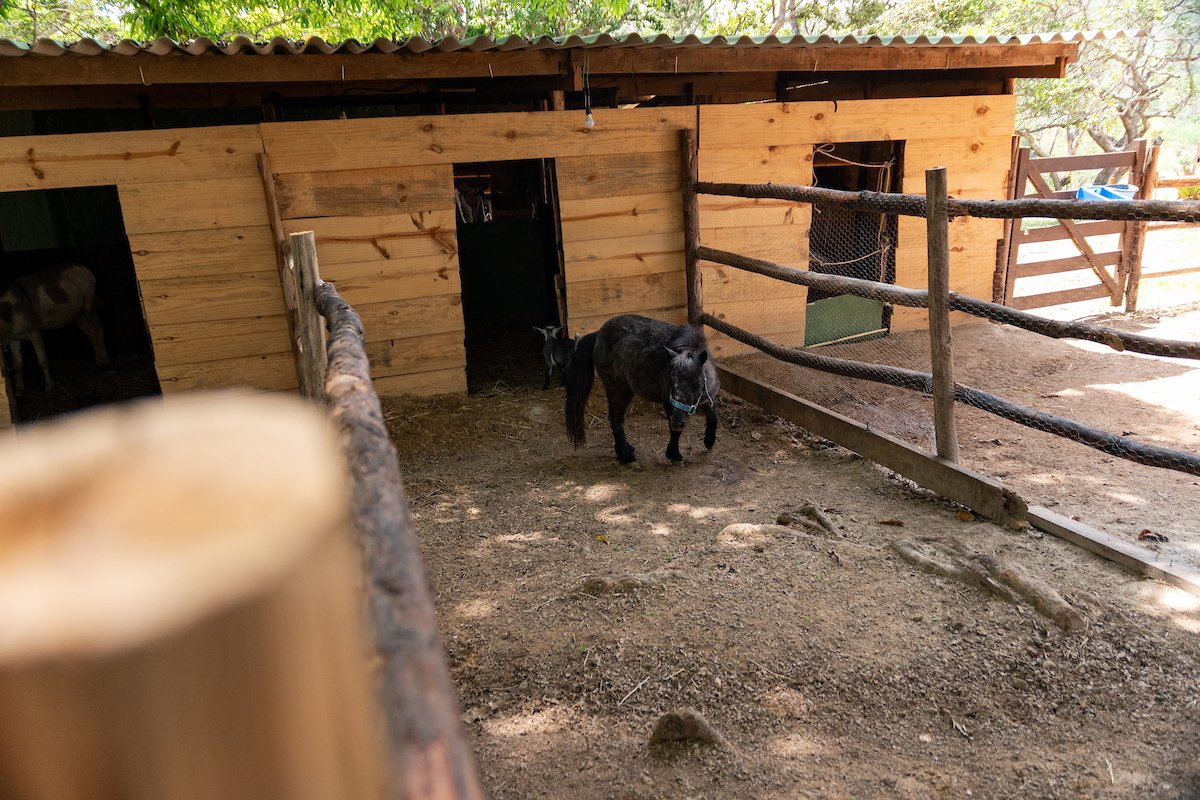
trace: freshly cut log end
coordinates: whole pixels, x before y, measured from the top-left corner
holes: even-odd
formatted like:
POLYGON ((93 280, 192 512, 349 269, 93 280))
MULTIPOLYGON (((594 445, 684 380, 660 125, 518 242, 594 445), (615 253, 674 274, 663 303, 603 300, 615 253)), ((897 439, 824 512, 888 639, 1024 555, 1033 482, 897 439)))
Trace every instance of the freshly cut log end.
POLYGON ((0 628, 0 798, 80 798, 367 798, 383 796, 382 736, 366 654, 361 582, 348 521, 348 485, 337 441, 321 414, 293 398, 220 394, 107 409, 32 428, 0 444, 0 628))

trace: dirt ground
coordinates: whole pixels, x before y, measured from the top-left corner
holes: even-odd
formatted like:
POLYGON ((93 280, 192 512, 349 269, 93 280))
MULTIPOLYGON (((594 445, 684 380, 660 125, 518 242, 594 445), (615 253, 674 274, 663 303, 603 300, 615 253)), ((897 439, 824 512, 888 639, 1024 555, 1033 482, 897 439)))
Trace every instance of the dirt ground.
MULTIPOLYGON (((415 516, 452 671, 487 790, 496 798, 942 798, 1200 798, 1200 600, 1110 564, 1051 537, 980 521, 862 459, 733 399, 724 401, 716 449, 703 451, 698 424, 685 433, 683 467, 670 466, 663 455, 667 433, 659 410, 638 401, 627 428, 642 460, 640 469, 620 467, 613 456, 601 396, 592 399, 588 445, 572 451, 562 430, 562 390, 500 384, 478 395, 384 401, 415 516), (952 536, 974 551, 1012 561, 1055 588, 1083 617, 1084 630, 1065 634, 1031 608, 915 568, 892 549, 894 540, 952 536), (700 712, 724 738, 726 744, 650 747, 648 740, 661 714, 687 707, 700 712), (731 523, 768 523, 810 501, 826 512, 837 532, 791 529, 725 530, 731 523)), ((1038 481, 1039 467, 1022 467, 1025 434, 1011 428, 1001 435, 988 465, 1007 480, 1038 481)), ((1200 505, 1192 494, 1146 495, 1141 510, 1165 508, 1162 518, 1192 525, 1200 505)), ((1037 390, 1045 395, 1068 388, 1110 401, 1074 366, 1037 390)), ((1141 437, 1179 425, 1178 417, 1137 425, 1141 437)), ((1112 469, 1068 481, 1072 486, 1117 480, 1112 469)), ((1141 358, 1138 369, 1178 371, 1141 358)))

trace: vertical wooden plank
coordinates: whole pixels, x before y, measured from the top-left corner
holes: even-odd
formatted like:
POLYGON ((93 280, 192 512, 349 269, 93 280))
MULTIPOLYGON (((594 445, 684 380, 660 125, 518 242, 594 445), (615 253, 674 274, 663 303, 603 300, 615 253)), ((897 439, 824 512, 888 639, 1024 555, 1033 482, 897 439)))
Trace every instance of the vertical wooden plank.
POLYGON ((700 319, 704 313, 703 306, 702 275, 697 265, 696 250, 699 245, 699 233, 698 202, 695 187, 698 180, 697 163, 697 138, 695 129, 682 129, 679 134, 683 201, 685 264, 685 277, 687 288, 687 298, 688 320, 691 325, 700 325, 700 319))
POLYGON ((268 153, 260 153, 257 158, 261 177, 263 182, 264 193, 275 253, 276 261, 285 308, 285 312, 291 348, 295 362, 297 378, 303 388, 303 367, 297 344, 297 294, 296 279, 285 251, 287 244, 285 239, 281 216, 278 204, 274 177, 268 153))
MULTIPOLYGON (((1009 228, 1009 237, 1007 259, 1004 280, 1004 295, 998 302, 1006 304, 1011 302, 1015 293, 1015 282, 1017 277, 1020 245, 1022 234, 1019 220, 1013 220, 1009 228)), ((1017 161, 1009 197, 1013 199, 1023 197, 1028 179, 1029 161, 1031 152, 1028 147, 1018 148, 1017 161)))
POLYGON ((322 403, 324 399, 324 380, 326 368, 325 329, 323 319, 317 309, 315 291, 321 283, 316 252, 316 239, 312 231, 291 234, 289 238, 290 252, 297 283, 297 321, 298 337, 296 341, 300 362, 300 388, 302 396, 322 403))
MULTIPOLYGON (((1002 237, 998 245, 995 271, 993 277, 993 302, 1003 304, 1006 294, 1007 277, 1012 239, 1015 231, 1019 231, 1019 220, 1008 219, 1004 221, 1002 237)), ((1016 182, 1020 167, 1019 163, 1021 151, 1019 136, 1012 136, 1008 176, 1006 187, 1006 199, 1014 199, 1016 188, 1016 182)))
MULTIPOLYGON (((1133 243, 1136 235, 1137 221, 1126 221, 1120 236, 1118 247, 1120 255, 1114 270, 1116 280, 1123 290, 1120 297, 1111 299, 1111 305, 1119 305, 1126 299, 1124 291, 1128 285, 1133 243)), ((1136 183, 1140 188, 1144 182, 1144 173, 1148 152, 1148 141, 1140 137, 1132 143, 1133 160, 1127 179, 1129 183, 1136 183)))
MULTIPOLYGON (((1138 297, 1142 272, 1142 265, 1147 228, 1147 221, 1137 221, 1134 226, 1129 253, 1129 268, 1127 278, 1125 311, 1137 311, 1138 297)), ((1145 170, 1141 177, 1138 199, 1152 199, 1157 182, 1157 168, 1160 148, 1155 144, 1150 150, 1145 163, 1145 170)))
POLYGON ((951 329, 949 313, 949 219, 947 207, 947 176, 945 167, 926 169, 929 322, 937 451, 940 458, 953 462, 958 462, 958 444, 954 413, 955 394, 952 363, 951 329))

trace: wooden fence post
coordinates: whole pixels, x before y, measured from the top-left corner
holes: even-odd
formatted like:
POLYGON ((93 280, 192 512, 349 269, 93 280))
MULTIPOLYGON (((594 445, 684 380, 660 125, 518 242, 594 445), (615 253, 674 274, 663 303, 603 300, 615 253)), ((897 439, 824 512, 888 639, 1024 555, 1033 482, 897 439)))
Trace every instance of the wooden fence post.
POLYGON ((96 410, 39 426, 0 444, 0 614, 5 623, 0 643, 0 798, 166 800, 293 798, 297 800, 382 800, 388 777, 380 721, 366 649, 360 571, 352 548, 347 481, 337 440, 317 411, 288 396, 200 396, 96 410))
POLYGON ((316 306, 315 291, 322 282, 319 275, 315 239, 315 234, 311 231, 290 234, 289 247, 297 289, 297 344, 300 355, 301 372, 300 377, 300 391, 302 396, 320 402, 324 401, 324 385, 326 365, 325 326, 316 306))
POLYGON ((954 463, 958 461, 958 444, 954 413, 955 393, 952 364, 951 329, 949 315, 949 264, 947 175, 944 167, 926 169, 929 329, 930 334, 936 444, 938 456, 954 463))
MULTIPOLYGON (((1146 221, 1140 220, 1134 223, 1130 241, 1125 300, 1125 312, 1136 311, 1142 273, 1143 259, 1148 226, 1146 221)), ((1159 154, 1159 145, 1153 145, 1149 152, 1139 186, 1138 199, 1148 200, 1153 198, 1153 194, 1157 184, 1157 169, 1159 154)))
POLYGON ((685 276, 687 288, 688 323, 699 326, 704 312, 703 305, 702 274, 697 264, 696 250, 699 245, 698 199, 696 191, 696 185, 698 181, 698 159, 696 133, 691 129, 682 129, 680 133, 680 147, 683 202, 685 262, 685 276))
MULTIPOLYGON (((1011 265, 1016 262, 1015 252, 1021 231, 1021 219, 1012 218, 1004 220, 1003 234, 997 252, 997 262, 993 278, 993 302, 1000 304, 1006 303, 1011 290, 1009 274, 1015 272, 1011 265)), ((1025 172, 1030 149, 1020 147, 1020 138, 1014 135, 1011 146, 1010 167, 1007 184, 1006 199, 1015 199, 1024 193, 1026 179, 1025 172)))

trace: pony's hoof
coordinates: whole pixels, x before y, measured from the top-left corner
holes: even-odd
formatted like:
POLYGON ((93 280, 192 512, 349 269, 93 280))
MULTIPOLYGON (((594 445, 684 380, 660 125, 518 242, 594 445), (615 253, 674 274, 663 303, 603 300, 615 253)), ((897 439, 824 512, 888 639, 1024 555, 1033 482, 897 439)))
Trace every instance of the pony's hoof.
POLYGON ((628 451, 618 451, 616 455, 619 461, 623 465, 628 465, 636 462, 636 452, 634 448, 630 447, 628 451))
POLYGON ((715 436, 711 439, 706 437, 704 441, 704 445, 707 450, 712 450, 715 445, 715 436))
POLYGON ((677 466, 683 464, 683 457, 681 453, 677 452, 673 453, 669 451, 665 455, 672 464, 677 466))

